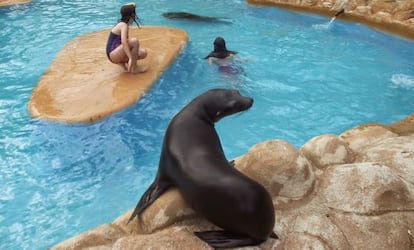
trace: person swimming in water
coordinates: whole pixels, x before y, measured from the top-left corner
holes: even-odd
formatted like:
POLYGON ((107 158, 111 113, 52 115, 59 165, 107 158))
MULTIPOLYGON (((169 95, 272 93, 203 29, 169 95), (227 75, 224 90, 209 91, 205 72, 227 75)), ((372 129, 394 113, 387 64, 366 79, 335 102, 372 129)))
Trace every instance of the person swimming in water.
POLYGON ((120 10, 121 18, 117 25, 112 28, 108 38, 106 49, 106 53, 108 58, 112 63, 121 65, 127 72, 132 73, 142 73, 148 70, 148 66, 138 66, 137 61, 146 57, 147 53, 146 49, 140 47, 138 39, 134 37, 129 39, 129 26, 133 21, 139 27, 139 19, 136 14, 136 3, 129 3, 122 6, 120 10))
POLYGON ((233 60, 237 60, 236 51, 227 50, 225 40, 221 37, 217 37, 214 41, 214 50, 209 53, 204 59, 207 59, 209 65, 216 63, 218 66, 219 71, 228 74, 235 74, 242 73, 243 69, 239 66, 235 65, 233 65, 233 60))

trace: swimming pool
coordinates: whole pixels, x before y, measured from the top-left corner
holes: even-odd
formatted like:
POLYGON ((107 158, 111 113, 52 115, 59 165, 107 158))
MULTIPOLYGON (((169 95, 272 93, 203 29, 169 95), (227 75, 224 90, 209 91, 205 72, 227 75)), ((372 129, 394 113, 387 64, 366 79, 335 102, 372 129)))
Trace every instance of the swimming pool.
POLYGON ((325 25, 329 20, 320 16, 293 13, 273 8, 247 5, 242 0, 224 1, 205 0, 177 1, 158 0, 138 2, 138 12, 145 25, 163 25, 181 28, 189 32, 190 40, 182 54, 153 87, 136 105, 92 125, 69 125, 33 120, 28 116, 27 103, 34 86, 65 43, 82 34, 107 28, 116 23, 120 1, 98 1, 93 4, 82 1, 37 1, 19 6, 0 8, 0 85, 2 89, 0 93, 0 249, 44 249, 78 233, 112 220, 134 206, 141 193, 151 181, 156 171, 163 133, 171 117, 184 105, 199 93, 214 87, 237 88, 244 94, 251 96, 256 100, 251 110, 240 115, 223 119, 217 126, 226 154, 230 158, 243 154, 254 144, 269 139, 277 138, 286 140, 298 147, 316 135, 330 133, 339 133, 361 123, 373 122, 392 123, 412 113, 414 109, 414 42, 378 32, 358 24, 335 21, 330 28, 325 25), (217 35, 226 38, 228 48, 239 52, 240 56, 249 60, 242 65, 245 73, 237 76, 225 76, 206 64, 202 58, 212 49, 212 42, 217 35), (160 15, 168 11, 186 11, 203 15, 227 17, 231 23, 197 23, 186 20, 167 20, 160 15))

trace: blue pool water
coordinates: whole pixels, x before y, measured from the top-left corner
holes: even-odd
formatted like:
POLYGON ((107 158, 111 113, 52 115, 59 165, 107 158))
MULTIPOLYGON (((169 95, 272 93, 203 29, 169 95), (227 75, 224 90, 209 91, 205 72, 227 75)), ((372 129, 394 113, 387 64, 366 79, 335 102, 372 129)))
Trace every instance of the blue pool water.
POLYGON ((328 28, 329 19, 314 15, 294 13, 270 7, 251 6, 240 0, 226 1, 203 0, 183 1, 156 0, 138 2, 138 14, 146 25, 161 25, 177 27, 188 31, 191 39, 183 52, 147 94, 135 105, 94 124, 86 125, 72 125, 53 123, 31 119, 28 114, 27 105, 30 93, 63 45, 79 35, 111 27, 117 20, 120 1, 96 1, 92 4, 86 1, 40 0, 24 5, 0 8, 0 230, 0 249, 44 249, 85 230, 113 220, 133 206, 155 175, 163 134, 170 119, 185 104, 203 91, 214 87, 235 88, 255 99, 253 109, 240 115, 223 119, 217 126, 227 157, 232 158, 243 154, 254 144, 269 139, 285 139, 298 148, 315 135, 330 133, 338 134, 358 124, 371 122, 392 123, 414 112, 414 42, 382 33, 358 24, 336 21, 328 28), (242 64, 245 73, 235 76, 224 76, 202 59, 212 48, 212 42, 217 35, 226 38, 228 48, 239 52, 240 57, 248 60, 242 64), (160 15, 168 11, 186 11, 203 15, 227 17, 230 23, 197 23, 186 20, 167 20, 160 15))

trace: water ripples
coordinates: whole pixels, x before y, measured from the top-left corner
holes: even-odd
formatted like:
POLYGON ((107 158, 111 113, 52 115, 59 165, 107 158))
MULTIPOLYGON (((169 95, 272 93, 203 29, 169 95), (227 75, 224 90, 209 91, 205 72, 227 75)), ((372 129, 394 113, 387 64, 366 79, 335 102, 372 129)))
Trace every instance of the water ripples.
POLYGON ((412 89, 414 88, 414 76, 407 75, 403 74, 393 74, 391 78, 391 82, 397 86, 405 88, 412 89))

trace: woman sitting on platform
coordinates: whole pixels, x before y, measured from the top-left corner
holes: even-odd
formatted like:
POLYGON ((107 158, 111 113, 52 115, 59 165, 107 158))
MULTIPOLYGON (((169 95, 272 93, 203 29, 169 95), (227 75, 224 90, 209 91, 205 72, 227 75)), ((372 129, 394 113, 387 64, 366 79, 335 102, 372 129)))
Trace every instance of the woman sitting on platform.
POLYGON ((138 66, 137 61, 146 57, 147 53, 146 49, 140 47, 138 39, 134 37, 129 39, 129 25, 133 22, 135 22, 139 28, 138 18, 136 14, 135 7, 136 7, 135 3, 129 3, 122 6, 120 11, 121 15, 121 19, 118 24, 113 27, 109 35, 106 50, 107 55, 109 60, 113 63, 121 65, 127 72, 132 73, 140 73, 145 72, 148 68, 148 66, 138 66))

